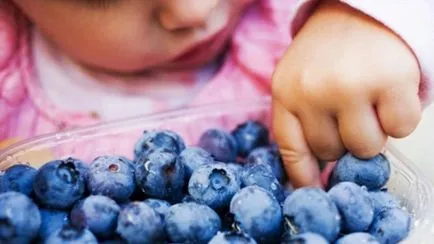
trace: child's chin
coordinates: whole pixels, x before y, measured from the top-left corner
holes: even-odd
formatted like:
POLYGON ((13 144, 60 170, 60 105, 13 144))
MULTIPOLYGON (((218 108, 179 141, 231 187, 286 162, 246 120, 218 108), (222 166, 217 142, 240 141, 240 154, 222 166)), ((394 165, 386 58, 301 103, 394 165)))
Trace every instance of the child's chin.
POLYGON ((168 71, 177 71, 199 69, 217 60, 221 57, 220 53, 213 55, 208 53, 206 56, 199 57, 195 57, 194 59, 172 61, 155 65, 142 67, 139 66, 135 67, 109 67, 111 68, 95 66, 91 65, 81 64, 82 68, 91 74, 95 76, 104 75, 124 77, 133 76, 144 75, 148 74, 152 71, 157 71, 161 72, 168 71))
POLYGON ((202 68, 202 67, 217 61, 225 54, 221 52, 211 55, 207 54, 207 56, 195 58, 196 59, 177 61, 170 64, 165 68, 169 69, 178 70, 185 69, 189 69, 202 68))
POLYGON ((166 69, 169 70, 188 70, 200 68, 209 64, 213 62, 215 60, 210 58, 211 59, 201 61, 193 62, 180 63, 176 63, 167 67, 166 69))

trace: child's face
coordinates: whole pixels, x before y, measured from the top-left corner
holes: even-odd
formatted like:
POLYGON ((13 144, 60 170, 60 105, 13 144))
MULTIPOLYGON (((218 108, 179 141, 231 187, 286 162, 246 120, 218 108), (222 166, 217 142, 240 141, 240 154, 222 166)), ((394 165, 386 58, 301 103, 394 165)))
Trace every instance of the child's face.
POLYGON ((196 67, 204 64, 215 58, 222 50, 226 41, 232 32, 244 10, 253 0, 13 0, 53 44, 57 46, 73 58, 85 65, 93 68, 120 73, 131 73, 143 71, 149 69, 171 69, 196 67))

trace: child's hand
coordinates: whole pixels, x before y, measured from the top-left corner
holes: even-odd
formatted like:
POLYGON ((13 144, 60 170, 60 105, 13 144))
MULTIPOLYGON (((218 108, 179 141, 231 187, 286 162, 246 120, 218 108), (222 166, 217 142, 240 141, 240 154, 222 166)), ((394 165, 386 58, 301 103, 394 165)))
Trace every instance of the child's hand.
POLYGON ((418 95, 420 73, 417 61, 412 52, 401 39, 381 24, 343 4, 328 0, 321 5, 300 31, 278 65, 273 78, 273 129, 283 157, 287 173, 295 187, 320 184, 318 161, 334 161, 347 150, 362 158, 373 156, 379 153, 385 145, 387 136, 402 137, 409 135, 418 124, 421 114, 421 106, 418 95))

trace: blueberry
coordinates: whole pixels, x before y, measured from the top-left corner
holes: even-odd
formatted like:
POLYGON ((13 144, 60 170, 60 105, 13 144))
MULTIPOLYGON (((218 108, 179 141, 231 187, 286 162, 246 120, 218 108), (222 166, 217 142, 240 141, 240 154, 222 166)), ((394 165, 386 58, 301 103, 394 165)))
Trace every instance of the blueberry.
POLYGON ((93 161, 88 172, 87 183, 88 188, 91 194, 96 195, 104 195, 116 201, 121 202, 126 201, 133 193, 135 189, 134 168, 130 160, 126 159, 125 157, 113 156, 100 156, 93 161))
POLYGON ((167 130, 153 130, 151 131, 144 131, 140 139, 135 143, 134 150, 135 160, 139 159, 139 158, 148 156, 151 153, 155 151, 168 151, 173 152, 176 154, 180 154, 185 148, 185 144, 183 140, 179 135, 174 132, 167 130))
POLYGON ((146 157, 143 157, 141 161, 136 163, 135 176, 136 181, 141 190, 148 196, 174 202, 179 201, 182 196, 182 192, 185 182, 185 174, 184 165, 176 160, 177 156, 174 152, 170 152, 157 151, 150 154, 146 157))
POLYGON ((190 179, 188 189, 189 193, 196 201, 207 205, 214 209, 222 209, 228 207, 231 199, 240 188, 240 181, 238 180, 235 172, 225 164, 221 163, 214 163, 216 164, 204 165, 195 170, 190 179))
POLYGON ((98 243, 100 244, 128 244, 128 242, 121 237, 117 235, 113 237, 112 238, 103 240, 98 243))
POLYGON ((324 237, 318 234, 310 232, 306 232, 306 233, 299 234, 292 237, 288 240, 285 240, 282 244, 327 244, 329 243, 324 237))
POLYGON ((241 186, 242 184, 242 180, 241 175, 242 177, 243 169, 244 167, 239 163, 226 163, 227 167, 233 170, 235 173, 237 177, 237 179, 240 183, 241 186))
POLYGON ((38 170, 33 183, 33 189, 36 197, 44 206, 61 210, 69 208, 84 195, 85 189, 85 181, 84 177, 80 172, 75 164, 64 160, 56 160, 47 163, 38 170))
POLYGON ((117 232, 129 243, 159 243, 165 239, 164 222, 163 217, 152 208, 146 204, 142 202, 132 202, 124 207, 121 211, 119 215, 118 220, 117 232))
POLYGON ((390 163, 386 157, 382 153, 370 159, 361 159, 357 158, 351 154, 348 153, 338 160, 334 169, 331 175, 329 184, 330 188, 340 182, 346 181, 350 181, 355 183, 361 186, 365 186, 371 191, 378 190, 382 188, 388 181, 390 177, 391 172, 390 163))
POLYGON ((336 244, 352 244, 356 243, 373 244, 380 244, 375 237, 368 233, 361 232, 357 232, 355 233, 349 234, 342 237, 336 241, 336 244))
POLYGON ((196 200, 191 196, 187 194, 187 195, 184 196, 181 201, 182 203, 191 202, 196 202, 196 200))
POLYGON ((0 243, 28 243, 35 238, 38 234, 41 223, 41 216, 37 207, 30 198, 23 194, 22 193, 10 191, 5 193, 0 194, 0 243))
POLYGON ((282 213, 281 208, 278 202, 271 193, 260 187, 256 186, 247 186, 238 192, 232 199, 230 205, 230 213, 234 215, 235 224, 238 228, 252 236, 257 242, 264 243, 272 243, 279 239, 281 234, 282 218, 282 213))
POLYGON ((175 132, 170 130, 162 130, 162 132, 167 134, 168 135, 172 136, 176 141, 178 145, 179 151, 180 152, 181 152, 186 149, 186 147, 184 139, 183 140, 182 136, 175 132))
POLYGON ((285 197, 285 200, 294 190, 294 188, 290 182, 286 182, 286 185, 285 183, 283 193, 285 197))
POLYGON ((237 175, 241 176, 243 169, 243 165, 242 165, 239 163, 226 163, 227 167, 231 168, 232 170, 236 172, 237 175))
POLYGON ((95 235, 101 237, 110 237, 116 228, 118 216, 120 211, 120 208, 115 201, 105 196, 99 195, 91 195, 79 202, 73 209, 71 213, 71 223, 75 226, 87 228, 95 235))
POLYGON ((274 153, 277 154, 279 154, 279 147, 274 141, 272 144, 271 142, 268 148, 274 153))
POLYGON ((369 196, 371 200, 373 208, 374 208, 374 215, 378 215, 381 211, 393 208, 398 208, 400 205, 400 201, 393 195, 387 192, 379 191, 372 191, 374 192, 369 192, 369 196))
POLYGON ((374 209, 370 200, 369 195, 365 188, 358 185, 352 182, 341 182, 329 190, 328 194, 337 207, 341 215, 342 219, 342 227, 343 231, 350 232, 348 233, 367 231, 374 218, 374 209))
POLYGON ((238 155, 242 157, 246 157, 254 149, 259 147, 268 145, 269 141, 269 133, 267 127, 261 123, 256 121, 248 121, 238 126, 232 133, 237 142, 238 148, 238 155))
POLYGON ((260 164, 269 165, 271 168, 273 173, 280 183, 283 183, 285 180, 285 175, 280 154, 272 149, 267 147, 261 147, 263 148, 258 148, 252 151, 249 155, 247 159, 246 165, 253 165, 260 164))
POLYGON ((284 201, 285 199, 283 186, 279 182, 274 175, 269 165, 261 164, 257 164, 253 165, 245 165, 242 175, 242 180, 243 186, 247 186, 256 185, 263 188, 268 191, 272 193, 276 199, 280 202, 284 201))
POLYGON ((87 229, 79 228, 69 225, 65 225, 64 227, 58 230, 48 237, 44 243, 45 244, 60 244, 58 243, 67 244, 98 244, 98 242, 96 238, 92 233, 92 232, 87 229))
POLYGON ((256 244, 256 241, 251 237, 249 235, 242 232, 228 231, 226 232, 220 232, 215 235, 210 241, 208 244, 256 244))
POLYGON ((5 171, 3 175, 0 179, 0 193, 11 191, 19 192, 24 194, 30 196, 33 190, 33 182, 36 175, 37 171, 36 169, 30 166, 23 164, 18 164, 12 166, 5 171))
POLYGON ((306 188, 300 188, 296 190, 290 195, 286 199, 283 206, 283 210, 285 217, 286 226, 290 232, 299 233, 313 232, 321 235, 330 242, 334 241, 340 232, 341 218, 336 206, 327 194, 322 190, 318 188, 304 187, 306 188))
POLYGON ((166 231, 168 234, 170 241, 178 243, 208 243, 212 238, 221 228, 221 221, 217 213, 208 206, 192 202, 182 203, 172 205, 165 217, 166 221, 166 231))
POLYGON ((52 234, 66 225, 69 224, 69 213, 65 211, 51 209, 47 209, 41 208, 40 211, 41 219, 41 223, 39 231, 39 236, 41 240, 45 240, 47 238, 52 234))
MULTIPOLYGON (((224 231, 233 231, 239 229, 236 225, 235 220, 234 221, 235 216, 231 213, 229 212, 229 208, 226 212, 223 212, 219 213, 222 222, 222 226, 221 230, 224 231)), ((241 232, 243 231, 239 231, 237 232, 241 232)))
MULTIPOLYGON (((138 185, 136 183, 135 188, 133 193, 130 197, 129 200, 132 201, 142 201, 146 199, 147 197, 138 185)), ((134 182, 135 180, 135 174, 134 176, 134 182)), ((135 169, 135 166, 134 167, 135 169)))
POLYGON ((158 213, 163 216, 167 213, 170 207, 171 206, 169 202, 163 200, 150 198, 143 201, 143 202, 153 209, 158 213))
POLYGON ((198 146, 206 150, 213 156, 216 161, 225 162, 235 162, 237 157, 237 144, 235 138, 230 134, 225 131, 218 129, 210 129, 205 132, 199 139, 198 146))
POLYGON ((18 243, 18 244, 31 242, 38 234, 41 223, 41 218, 40 213, 37 207, 29 197, 21 193, 11 191, 0 194, 0 243, 18 243))
POLYGON ((129 201, 121 202, 123 203, 118 203, 119 206, 121 210, 123 209, 131 203, 133 202, 137 202, 135 201, 127 200, 129 201))
MULTIPOLYGON (((87 184, 87 178, 89 170, 89 167, 90 165, 79 159, 71 157, 67 157, 69 158, 64 159, 65 162, 74 164, 76 168, 79 172, 80 174, 83 178, 86 184, 87 184)), ((88 189, 86 185, 85 185, 85 190, 84 195, 89 195, 88 189)))
POLYGON ((87 174, 89 170, 89 165, 82 161, 76 158, 69 157, 64 160, 64 161, 68 163, 73 163, 78 171, 79 171, 81 175, 85 178, 87 177, 87 174))
POLYGON ((200 166, 206 164, 210 164, 214 162, 214 160, 208 152, 201 148, 195 147, 189 147, 180 153, 177 160, 184 165, 185 170, 186 182, 189 180, 193 172, 194 171, 200 166))
POLYGON ((410 229, 411 222, 411 218, 409 214, 403 210, 399 208, 391 208, 393 209, 384 210, 378 214, 375 218, 370 228, 369 233, 377 238, 380 243, 390 244, 399 242, 408 236, 410 229))

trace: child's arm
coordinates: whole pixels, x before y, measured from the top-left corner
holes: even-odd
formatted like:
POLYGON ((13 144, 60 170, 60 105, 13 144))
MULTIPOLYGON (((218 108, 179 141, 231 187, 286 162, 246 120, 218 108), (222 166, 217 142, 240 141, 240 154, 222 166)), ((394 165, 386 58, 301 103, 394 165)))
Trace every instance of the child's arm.
MULTIPOLYGON (((359 157, 369 157, 379 153, 384 146, 388 136, 403 137, 411 133, 418 124, 421 114, 421 98, 424 103, 428 102, 430 92, 428 83, 434 77, 434 27, 429 25, 434 22, 433 1, 381 1, 351 1, 323 0, 304 24, 295 21, 292 29, 297 35, 280 62, 273 77, 273 124, 274 132, 282 154, 287 172, 295 186, 321 185, 317 160, 333 161, 342 155, 347 149, 359 157), (386 26, 369 16, 353 8, 353 4, 364 12, 382 20, 386 26), (399 19, 410 19, 411 25, 399 19), (418 27, 421 31, 415 31, 418 27)), ((305 5, 301 12, 309 13, 309 6, 305 5)))

